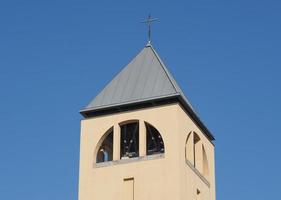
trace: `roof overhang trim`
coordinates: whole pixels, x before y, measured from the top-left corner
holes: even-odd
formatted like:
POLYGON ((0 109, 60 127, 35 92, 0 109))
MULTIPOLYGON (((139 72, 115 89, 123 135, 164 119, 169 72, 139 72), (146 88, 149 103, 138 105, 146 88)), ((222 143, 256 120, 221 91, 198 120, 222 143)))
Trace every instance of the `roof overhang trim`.
POLYGON ((79 113, 85 118, 97 117, 98 116, 116 113, 122 112, 139 109, 145 108, 162 105, 165 105, 173 103, 179 103, 194 122, 208 138, 211 141, 215 140, 214 136, 212 134, 204 124, 193 110, 185 100, 180 93, 176 93, 171 95, 159 98, 160 97, 145 100, 130 102, 126 102, 119 104, 112 105, 101 107, 90 108, 82 109, 79 113))

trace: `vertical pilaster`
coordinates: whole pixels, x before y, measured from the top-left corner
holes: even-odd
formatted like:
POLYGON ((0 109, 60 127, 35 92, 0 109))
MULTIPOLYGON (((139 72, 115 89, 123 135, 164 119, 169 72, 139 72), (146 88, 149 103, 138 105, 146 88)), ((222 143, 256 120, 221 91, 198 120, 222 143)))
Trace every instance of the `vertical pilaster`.
POLYGON ((119 124, 115 124, 114 126, 113 139, 113 160, 120 160, 120 147, 121 133, 119 124))
POLYGON ((146 156, 146 129, 145 124, 143 120, 139 120, 139 156, 146 156))
POLYGON ((201 140, 199 141, 195 144, 195 166, 197 170, 201 173, 203 173, 203 159, 202 142, 201 140))

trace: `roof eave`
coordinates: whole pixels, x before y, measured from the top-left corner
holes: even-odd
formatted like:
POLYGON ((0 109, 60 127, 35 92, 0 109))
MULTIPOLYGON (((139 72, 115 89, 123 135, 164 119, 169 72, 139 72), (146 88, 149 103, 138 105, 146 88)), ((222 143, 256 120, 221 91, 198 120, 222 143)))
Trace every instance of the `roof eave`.
POLYGON ((178 102, 182 105, 183 108, 190 117, 195 123, 198 126, 211 142, 215 140, 215 139, 213 135, 204 124, 193 110, 189 105, 181 94, 177 93, 170 95, 161 97, 148 99, 147 100, 128 102, 107 106, 92 108, 86 108, 81 110, 80 113, 83 117, 87 118, 92 117, 109 114, 122 112, 130 110, 145 108, 154 106, 159 105, 164 105, 173 103, 178 102))
POLYGON ((215 137, 213 135, 200 119, 198 116, 193 110, 190 106, 185 100, 184 97, 183 98, 181 94, 179 97, 178 96, 180 102, 184 109, 191 118, 198 126, 202 131, 209 139, 210 141, 214 141, 215 139, 215 137))
POLYGON ((91 107, 80 110, 80 114, 84 117, 86 118, 89 117, 88 113, 94 113, 107 110, 112 110, 123 111, 124 108, 133 107, 139 105, 152 104, 154 105, 158 103, 159 102, 164 102, 169 100, 174 99, 180 96, 180 94, 179 93, 175 93, 173 94, 167 95, 159 97, 144 99, 146 100, 139 100, 127 102, 123 102, 123 103, 109 105, 97 107, 91 107))

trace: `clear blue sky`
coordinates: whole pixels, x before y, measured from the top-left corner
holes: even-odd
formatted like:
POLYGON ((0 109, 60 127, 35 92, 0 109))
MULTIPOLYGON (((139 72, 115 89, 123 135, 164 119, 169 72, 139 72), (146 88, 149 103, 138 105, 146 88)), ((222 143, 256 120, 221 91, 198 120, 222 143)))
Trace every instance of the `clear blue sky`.
POLYGON ((243 0, 229 1, 221 0, 171 1, 72 1, 33 1, 29 0, 21 1, 0 1, 0 164, 0 199, 11 200, 21 199, 28 200, 77 200, 78 186, 79 136, 81 115, 77 112, 91 100, 105 84, 143 48, 146 43, 146 26, 138 23, 150 13, 161 20, 153 26, 153 45, 176 78, 202 119, 216 137, 217 200, 233 200, 252 199, 257 200, 280 199, 281 139, 280 123, 281 99, 280 89, 281 83, 281 0, 243 0))

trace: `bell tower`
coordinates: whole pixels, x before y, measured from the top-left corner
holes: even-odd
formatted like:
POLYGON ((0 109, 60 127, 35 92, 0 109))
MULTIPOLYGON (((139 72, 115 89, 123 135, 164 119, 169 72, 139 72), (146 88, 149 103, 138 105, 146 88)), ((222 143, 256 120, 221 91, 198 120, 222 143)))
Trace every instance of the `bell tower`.
POLYGON ((148 43, 132 61, 91 101, 88 106, 80 111, 84 118, 81 122, 80 164, 79 187, 79 200, 215 200, 215 173, 213 136, 200 119, 184 94, 150 43, 148 43))

